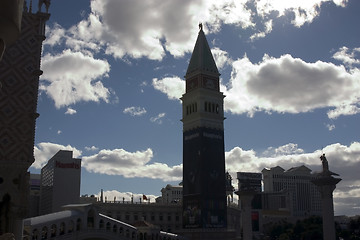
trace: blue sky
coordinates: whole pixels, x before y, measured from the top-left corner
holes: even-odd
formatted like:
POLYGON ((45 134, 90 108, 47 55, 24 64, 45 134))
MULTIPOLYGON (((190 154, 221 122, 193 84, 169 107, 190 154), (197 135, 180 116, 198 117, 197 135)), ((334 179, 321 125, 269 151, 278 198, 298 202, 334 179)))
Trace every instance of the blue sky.
POLYGON ((206 36, 221 74, 221 91, 224 92, 226 168, 235 177, 237 171, 259 172, 265 167, 281 166, 285 169, 296 166, 305 165, 315 171, 321 171, 320 155, 325 152, 332 171, 340 174, 342 179, 334 193, 335 214, 360 215, 360 180, 357 173, 360 168, 360 40, 360 30, 356 25, 360 20, 360 2, 355 0, 316 0, 308 1, 254 0, 199 1, 169 0, 130 1, 122 0, 53 0, 50 7, 51 16, 47 24, 41 68, 44 72, 40 80, 38 107, 39 117, 37 121, 35 145, 35 161, 29 171, 36 173, 60 149, 74 150, 74 157, 82 158, 81 194, 98 194, 102 188, 109 198, 130 198, 131 193, 158 197, 163 186, 180 183, 182 176, 182 148, 181 97, 184 92, 184 76, 197 37, 199 21, 203 23, 206 36))

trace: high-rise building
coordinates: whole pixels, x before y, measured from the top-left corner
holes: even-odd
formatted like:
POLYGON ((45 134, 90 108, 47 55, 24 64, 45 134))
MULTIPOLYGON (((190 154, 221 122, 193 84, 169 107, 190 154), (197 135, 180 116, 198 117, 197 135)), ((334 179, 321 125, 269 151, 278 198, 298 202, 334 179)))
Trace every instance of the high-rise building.
POLYGON ((72 158, 74 152, 61 150, 55 154, 41 170, 41 185, 40 210, 40 214, 46 214, 58 211, 60 211, 63 205, 79 203, 80 195, 81 164, 81 159, 72 158))
POLYGON ((224 137, 224 119, 223 102, 224 96, 219 87, 219 78, 220 74, 218 70, 201 25, 198 36, 188 67, 185 77, 186 85, 186 91, 182 98, 183 148, 183 228, 190 228, 206 229, 210 228, 227 228, 226 199, 224 137))
MULTIPOLYGON (((26 217, 27 211, 29 191, 29 174, 28 169, 34 161, 34 153, 35 121, 38 116, 37 111, 37 105, 39 76, 43 73, 40 69, 40 64, 42 48, 42 43, 45 38, 45 25, 50 16, 47 12, 42 12, 40 8, 36 13, 32 13, 32 6, 25 3, 23 10, 21 26, 21 33, 18 39, 14 44, 6 46, 6 50, 0 63, 0 164, 0 235, 7 232, 11 232, 15 234, 16 239, 21 239, 22 229, 22 219, 26 217)), ((1 1, 1 10, 4 11, 4 1, 1 1)), ((3 21, 1 20, 1 25, 3 29, 3 21)), ((16 9, 8 9, 11 12, 16 9)))
POLYGON ((262 169, 264 189, 264 193, 273 192, 283 192, 287 191, 290 195, 292 208, 292 216, 297 217, 304 217, 314 215, 321 215, 321 198, 320 193, 316 186, 311 182, 316 176, 312 174, 310 169, 303 165, 302 166, 296 167, 291 168, 285 171, 284 169, 278 166, 268 169, 262 169))

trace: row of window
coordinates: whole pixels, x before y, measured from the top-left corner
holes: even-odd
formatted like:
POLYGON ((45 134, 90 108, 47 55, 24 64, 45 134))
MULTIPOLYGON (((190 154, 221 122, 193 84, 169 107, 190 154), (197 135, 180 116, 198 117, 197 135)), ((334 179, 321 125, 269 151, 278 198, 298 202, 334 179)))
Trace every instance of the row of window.
MULTIPOLYGON (((220 110, 220 108, 219 104, 211 102, 205 102, 204 105, 204 111, 207 112, 219 114, 220 110)), ((195 102, 196 103, 192 103, 186 106, 186 115, 189 115, 193 113, 197 112, 197 103, 195 102)))
MULTIPOLYGON (((133 219, 131 219, 130 213, 129 215, 128 213, 126 214, 125 215, 123 220, 121 215, 117 215, 116 219, 120 221, 124 220, 127 221, 133 220, 136 221, 140 220, 138 215, 136 214, 132 216, 133 219)), ((144 215, 143 214, 142 219, 146 221, 148 220, 155 222, 156 220, 155 215, 151 215, 149 220, 146 215, 144 215)), ((158 221, 164 221, 164 219, 163 215, 159 215, 158 217, 158 221)), ((172 221, 172 215, 167 215, 166 221, 172 221)), ((178 222, 180 221, 180 216, 178 215, 175 216, 175 221, 178 222)))
MULTIPOLYGON (((53 238, 54 238, 58 235, 64 235, 66 232, 66 226, 64 222, 62 222, 59 227, 59 232, 56 224, 52 224, 50 230, 50 235, 47 226, 45 226, 41 229, 41 233, 36 227, 33 231, 32 234, 32 238, 33 240, 44 239, 48 239, 48 237, 53 238)), ((74 222, 72 221, 70 221, 67 231, 67 233, 72 233, 74 230, 74 222)), ((81 219, 79 218, 76 223, 76 231, 80 231, 81 229, 81 219)))

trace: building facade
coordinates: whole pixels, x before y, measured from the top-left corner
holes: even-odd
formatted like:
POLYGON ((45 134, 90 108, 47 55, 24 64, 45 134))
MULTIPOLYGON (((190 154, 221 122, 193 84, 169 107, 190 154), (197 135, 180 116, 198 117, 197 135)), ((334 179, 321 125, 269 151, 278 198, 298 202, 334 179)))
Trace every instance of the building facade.
POLYGON ((41 215, 59 211, 63 205, 79 203, 80 193, 81 169, 81 159, 72 158, 74 152, 61 150, 55 154, 41 170, 41 182, 40 213, 41 215))
POLYGON ((29 179, 30 175, 28 169, 34 161, 34 153, 35 121, 38 116, 37 111, 37 105, 39 77, 42 73, 40 69, 40 64, 42 48, 42 43, 45 39, 45 25, 50 16, 47 12, 42 12, 40 8, 36 13, 32 13, 32 6, 25 3, 23 7, 21 26, 21 33, 18 39, 14 44, 6 46, 6 50, 0 63, 0 133, 0 235, 7 232, 15 233, 16 239, 20 239, 22 231, 22 219, 27 216, 27 211, 29 191, 29 179))
MULTIPOLYGON (((315 175, 311 173, 311 170, 305 166, 294 167, 285 171, 282 167, 277 166, 277 167, 262 170, 263 177, 264 191, 266 193, 271 193, 288 192, 290 197, 291 207, 291 215, 295 217, 307 217, 313 215, 321 215, 321 198, 319 190, 316 187, 311 181, 315 179, 315 175)), ((285 196, 283 196, 281 201, 285 207, 285 196)))
POLYGON ((226 210, 225 163, 224 142, 224 130, 223 123, 224 119, 223 104, 224 95, 220 92, 219 85, 219 73, 200 23, 200 29, 185 77, 186 85, 186 91, 182 98, 183 146, 183 227, 203 229, 212 228, 226 228, 227 225, 226 210))
POLYGON ((162 196, 161 198, 161 202, 164 203, 168 204, 171 203, 179 203, 182 201, 183 193, 183 187, 182 185, 178 185, 174 186, 169 184, 165 186, 167 187, 161 189, 162 196))

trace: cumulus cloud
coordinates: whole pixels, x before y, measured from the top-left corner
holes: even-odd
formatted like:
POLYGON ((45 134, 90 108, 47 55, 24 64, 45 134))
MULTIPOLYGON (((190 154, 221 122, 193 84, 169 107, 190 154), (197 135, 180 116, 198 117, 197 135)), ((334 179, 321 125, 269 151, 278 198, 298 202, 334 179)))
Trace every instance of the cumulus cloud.
POLYGON ((304 152, 304 150, 300 148, 298 148, 298 145, 293 143, 290 143, 276 148, 272 147, 270 147, 262 154, 265 156, 273 156, 271 157, 280 156, 294 154, 299 154, 304 152))
MULTIPOLYGON (((336 65, 332 63, 319 61, 312 63, 306 62, 301 59, 286 55, 276 58, 265 55, 261 61, 257 63, 252 63, 246 55, 242 58, 232 61, 225 52, 219 49, 214 50, 217 61, 222 66, 232 63, 232 70, 229 84, 220 86, 226 97, 224 100, 224 107, 225 111, 235 114, 241 114, 245 113, 252 117, 257 111, 285 113, 298 113, 309 112, 321 108, 329 108, 327 115, 330 119, 334 119, 342 115, 353 115, 360 112, 360 69, 356 68, 348 70, 342 65, 336 65)), ((185 92, 185 81, 177 77, 168 77, 161 79, 153 78, 153 87, 167 95, 170 100, 178 100, 185 92)))
POLYGON ((155 89, 160 91, 161 92, 166 94, 170 100, 179 100, 180 102, 180 98, 185 92, 185 81, 178 77, 166 77, 162 79, 159 79, 155 78, 152 80, 152 84, 155 89))
POLYGON ((91 146, 91 147, 86 146, 85 149, 85 150, 90 151, 95 151, 99 150, 99 148, 95 146, 91 146))
POLYGON ((51 158, 60 150, 66 150, 73 151, 73 156, 74 158, 78 158, 82 153, 81 151, 70 145, 63 145, 47 142, 41 142, 43 143, 36 144, 34 147, 34 152, 35 162, 30 166, 35 168, 36 169, 40 169, 45 165, 46 165, 47 161, 51 158))
POLYGON ((220 70, 231 64, 233 60, 232 60, 227 52, 216 47, 216 48, 211 49, 212 54, 216 63, 216 65, 218 68, 220 70))
POLYGON ((333 108, 328 115, 331 118, 337 118, 339 115, 352 114, 359 112, 360 86, 358 79, 360 75, 359 69, 354 69, 351 71, 347 71, 344 66, 338 66, 331 63, 319 61, 312 63, 306 62, 298 58, 294 58, 290 55, 284 55, 278 58, 275 58, 265 55, 261 62, 253 64, 246 56, 233 62, 233 69, 231 75, 230 83, 226 88, 224 92, 226 96, 225 101, 225 110, 235 114, 239 114, 246 113, 251 116, 258 111, 286 113, 295 113, 308 112, 320 108, 333 108))
MULTIPOLYGON (((292 24, 299 27, 306 23, 310 23, 319 15, 322 3, 331 0, 301 1, 261 0, 226 0, 222 1, 212 0, 202 0, 198 1, 184 0, 165 1, 159 0, 144 1, 136 0, 130 1, 120 0, 92 0, 90 6, 90 13, 78 23, 66 29, 56 23, 52 26, 47 28, 47 39, 44 44, 50 46, 64 44, 75 51, 90 53, 101 51, 116 58, 124 59, 131 58, 140 58, 144 57, 153 60, 162 60, 165 55, 166 51, 177 58, 192 50, 198 30, 196 26, 200 22, 204 22, 204 27, 210 33, 219 31, 223 25, 234 25, 253 32, 252 40, 265 36, 272 31, 273 20, 291 13, 293 13, 292 24)), ((345 7, 348 0, 333 0, 332 2, 338 6, 345 7)))
POLYGON ((360 63, 360 48, 349 49, 348 47, 344 46, 343 45, 335 54, 334 52, 333 58, 342 62, 346 65, 350 67, 353 67, 353 65, 359 65, 360 63))
POLYGON ((153 157, 153 152, 150 148, 143 151, 129 152, 123 149, 103 150, 100 151, 96 154, 89 156, 83 156, 82 165, 87 171, 97 173, 111 175, 121 175, 127 178, 141 177, 155 179, 161 179, 164 181, 179 181, 182 177, 182 165, 178 165, 170 167, 167 164, 155 162, 150 162, 153 157))
POLYGON ((137 107, 131 106, 133 107, 128 107, 123 110, 123 113, 128 114, 130 114, 132 116, 141 116, 145 114, 147 113, 145 112, 147 112, 145 108, 137 107))
POLYGON ((101 100, 108 102, 109 100, 110 91, 103 84, 99 78, 107 77, 110 70, 110 66, 106 60, 94 59, 91 55, 87 55, 81 52, 74 52, 71 50, 65 50, 61 53, 56 55, 46 54, 42 59, 42 68, 44 73, 41 77, 41 81, 40 90, 45 91, 47 95, 53 99, 57 108, 70 105, 82 101, 93 101, 97 102, 101 100))
POLYGON ((76 110, 69 107, 68 107, 66 112, 65 113, 65 114, 70 115, 76 114, 78 112, 76 110))
POLYGON ((321 5, 325 2, 332 2, 338 6, 345 7, 348 1, 349 0, 313 0, 293 1, 271 0, 259 0, 255 1, 257 13, 264 18, 275 12, 276 13, 276 17, 280 17, 290 13, 294 13, 294 17, 291 23, 298 27, 302 26, 306 23, 311 23, 320 13, 320 9, 321 5))
MULTIPOLYGON (((158 196, 153 195, 151 194, 143 194, 128 192, 120 192, 116 190, 106 190, 104 191, 103 192, 103 200, 110 201, 129 202, 133 201, 134 202, 140 202, 140 198, 142 203, 143 201, 144 203, 143 196, 144 195, 145 195, 148 200, 144 200, 146 201, 155 202, 155 200, 158 196)), ((94 194, 99 200, 101 198, 101 192, 94 194)))

